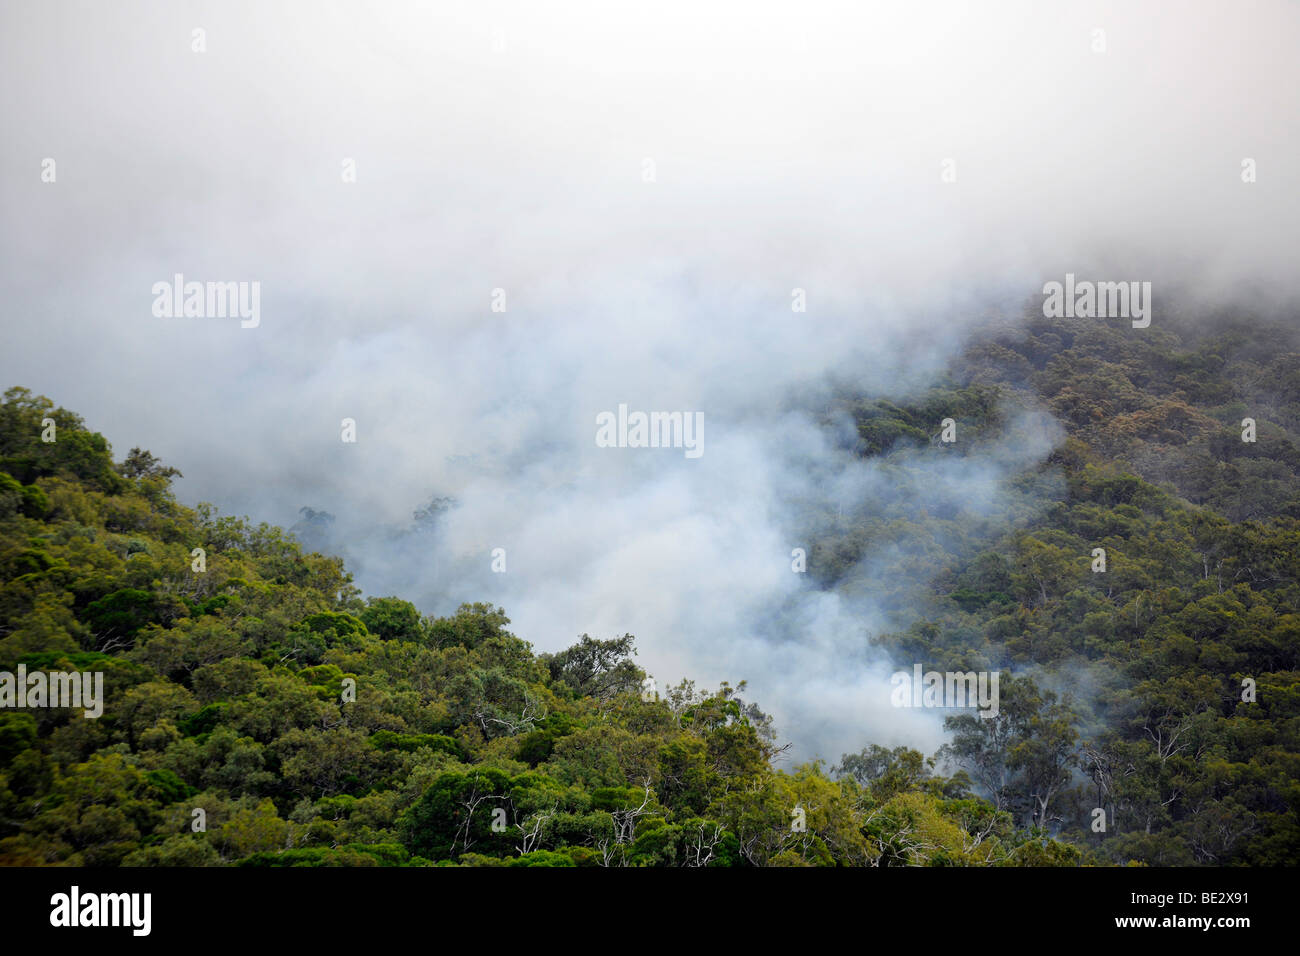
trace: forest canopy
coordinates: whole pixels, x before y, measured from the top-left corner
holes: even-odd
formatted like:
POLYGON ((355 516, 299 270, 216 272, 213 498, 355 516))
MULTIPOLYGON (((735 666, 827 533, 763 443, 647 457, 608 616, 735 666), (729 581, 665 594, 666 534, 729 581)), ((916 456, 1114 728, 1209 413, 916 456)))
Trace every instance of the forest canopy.
MULTIPOLYGON (((1139 333, 1094 321, 1037 318, 987 329, 927 394, 893 398, 844 390, 832 411, 852 417, 864 457, 928 448, 941 418, 958 419, 971 447, 993 439, 1018 408, 1047 408, 1067 436, 1037 469, 1012 479, 1027 504, 996 525, 944 513, 910 519, 909 537, 945 543, 910 555, 927 592, 909 627, 873 639, 894 661, 946 670, 994 670, 1002 676, 998 717, 950 716, 947 744, 935 755, 869 741, 828 768, 819 761, 786 768, 778 729, 742 683, 645 692, 633 635, 577 635, 568 650, 540 654, 512 631, 505 609, 469 600, 450 616, 430 617, 399 596, 363 596, 338 558, 310 551, 283 529, 180 504, 170 485, 180 472, 137 446, 117 462, 107 441, 76 415, 21 387, 8 390, 0 407, 0 671, 103 672, 104 716, 87 720, 74 708, 0 708, 0 863, 12 865, 158 866, 763 866, 1296 864, 1300 850, 1300 355, 1285 329, 1262 346, 1258 328, 1154 326, 1139 333), (1244 417, 1258 422, 1255 441, 1242 441, 1244 417)), ((816 523, 808 569, 820 588, 844 587, 881 534, 900 534, 884 517, 850 514, 816 523)))

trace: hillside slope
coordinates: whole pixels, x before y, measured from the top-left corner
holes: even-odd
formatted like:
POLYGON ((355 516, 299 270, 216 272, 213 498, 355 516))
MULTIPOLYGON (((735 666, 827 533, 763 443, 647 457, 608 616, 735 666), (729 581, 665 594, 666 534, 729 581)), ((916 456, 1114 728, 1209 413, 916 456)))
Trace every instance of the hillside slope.
POLYGON ((75 415, 21 389, 11 389, 0 410, 0 670, 103 672, 103 716, 66 708, 0 709, 0 861, 10 865, 621 865, 864 865, 1069 863, 1080 854, 1061 842, 1016 827, 1010 815, 971 795, 965 776, 939 777, 914 750, 874 751, 835 780, 816 764, 781 773, 771 767, 777 748, 767 717, 729 685, 707 693, 686 682, 659 695, 644 695, 632 638, 582 639, 566 652, 540 656, 508 630, 503 610, 471 603, 449 618, 429 619, 400 598, 361 598, 339 560, 305 552, 280 529, 179 505, 168 488, 174 472, 137 448, 116 465, 105 441, 75 415), (47 417, 56 422, 55 442, 41 441, 47 417))
POLYGON ((0 861, 11 864, 158 865, 780 865, 1297 864, 1300 850, 1300 348, 1294 328, 1223 319, 1134 330, 1097 321, 1032 317, 988 327, 929 392, 905 397, 842 393, 826 415, 856 423, 860 454, 903 469, 920 455, 961 454, 1013 439, 1018 414, 1047 410, 1067 435, 1046 461, 1009 479, 1001 513, 810 514, 809 576, 820 588, 861 589, 864 561, 887 541, 917 587, 874 596, 913 622, 874 639, 901 668, 1001 672, 1000 716, 949 718, 950 743, 939 756, 867 745, 829 770, 816 763, 780 772, 777 730, 740 687, 644 694, 632 636, 580 641, 562 654, 539 655, 511 632, 503 609, 469 603, 451 618, 427 618, 402 598, 362 598, 339 559, 307 552, 283 530, 180 505, 169 489, 174 472, 137 448, 116 464, 107 443, 73 414, 19 388, 7 392, 0 416, 0 669, 103 671, 104 716, 88 720, 72 709, 0 710, 0 861), (953 417, 963 440, 946 447, 934 441, 941 418, 953 417), (46 418, 56 422, 57 441, 41 441, 46 418), (1243 441, 1243 418, 1255 420, 1254 441, 1243 441))

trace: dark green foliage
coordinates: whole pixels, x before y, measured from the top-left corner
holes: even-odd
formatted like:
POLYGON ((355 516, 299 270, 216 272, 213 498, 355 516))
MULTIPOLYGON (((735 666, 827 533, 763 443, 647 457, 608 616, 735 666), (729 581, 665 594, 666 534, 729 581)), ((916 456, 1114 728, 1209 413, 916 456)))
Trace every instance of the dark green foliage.
POLYGON ((363 844, 350 844, 333 848, 319 847, 292 849, 275 852, 257 852, 239 861, 238 865, 248 867, 279 867, 402 866, 407 864, 409 857, 404 848, 396 844, 367 845, 363 844))
POLYGON ((498 856, 510 853, 510 834, 493 830, 494 812, 497 819, 509 821, 507 814, 511 787, 510 777, 500 771, 492 769, 476 769, 466 773, 447 773, 438 777, 400 821, 406 843, 415 853, 432 858, 445 858, 472 851, 498 856))
POLYGON ((20 754, 32 748, 35 744, 37 736, 37 724, 35 718, 29 714, 22 713, 0 712, 0 769, 6 767, 20 754))
POLYGON ((166 804, 174 803, 196 793, 195 789, 185 784, 173 771, 164 768, 145 772, 145 779, 152 788, 159 802, 166 804))
POLYGON ((223 713, 230 707, 228 703, 219 701, 204 707, 182 721, 177 725, 180 732, 186 736, 206 737, 221 721, 223 713))
POLYGON ((341 643, 355 645, 360 643, 359 638, 367 633, 366 625, 358 618, 346 613, 326 612, 310 615, 302 621, 302 625, 311 633, 325 637, 327 646, 341 643))
POLYGON ((367 609, 361 614, 361 618, 369 632, 387 640, 400 640, 418 642, 426 639, 426 627, 422 616, 413 604, 395 597, 369 599, 367 609))
POLYGON ((529 852, 512 860, 509 865, 513 867, 574 867, 576 864, 570 856, 562 853, 546 850, 529 852))
POLYGON ((455 738, 439 734, 400 734, 386 730, 380 730, 370 736, 370 742, 378 750, 395 750, 413 754, 423 748, 427 748, 433 751, 449 754, 458 760, 467 761, 469 756, 464 746, 455 738))
POLYGON ((526 763, 531 767, 535 767, 550 758, 554 750, 555 737, 549 732, 538 730, 526 734, 520 738, 518 748, 516 752, 516 759, 526 763))
POLYGON ((81 619, 98 635, 123 638, 132 637, 147 624, 157 623, 157 601, 149 591, 126 587, 90 604, 81 614, 81 619))

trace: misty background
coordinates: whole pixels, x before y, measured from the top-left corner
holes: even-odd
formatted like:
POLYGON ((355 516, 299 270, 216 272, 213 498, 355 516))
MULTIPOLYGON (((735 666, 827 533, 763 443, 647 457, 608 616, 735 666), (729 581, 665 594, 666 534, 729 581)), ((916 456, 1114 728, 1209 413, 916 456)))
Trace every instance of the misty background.
POLYGON ((854 453, 851 421, 823 423, 835 383, 898 400, 927 386, 989 315, 1016 316, 1050 279, 1152 280, 1155 327, 1173 298, 1207 308, 1282 295, 1297 258, 1300 4, 1098 3, 694 3, 24 3, 0 5, 0 291, 4 302, 0 381, 46 394, 108 436, 119 458, 137 444, 184 471, 179 497, 290 528, 306 506, 334 517, 302 528, 304 539, 341 554, 368 595, 397 594, 438 615, 475 600, 504 605, 515 632, 542 652, 630 632, 660 689, 686 675, 705 685, 743 679, 797 756, 835 758, 868 742, 937 749, 942 714, 890 708, 887 662, 867 644, 871 634, 901 626, 873 602, 871 585, 902 587, 890 547, 866 557, 851 589, 827 593, 791 569, 791 549, 810 546, 811 513, 952 510, 998 517, 1010 507, 1002 479, 1044 460, 1063 433, 1043 412, 1016 415, 1004 441, 961 460, 923 449, 884 463, 854 453), (596 414, 618 407, 704 413, 703 457, 691 461, 676 449, 599 449, 594 442, 596 414), (188 280, 261 282, 261 325, 245 330, 237 319, 155 318, 151 286, 178 273, 188 280), (455 503, 419 522, 412 516, 440 497, 455 503), (356 420, 357 443, 340 442, 341 419, 356 420), (492 548, 506 549, 507 573, 491 573, 492 548), (1242 183, 1242 159, 1256 160, 1258 182, 1242 183), (43 159, 57 161, 57 181, 41 182, 43 159), (807 312, 791 311, 792 289, 806 291, 807 312), (505 290, 506 312, 491 311, 493 289, 505 290))

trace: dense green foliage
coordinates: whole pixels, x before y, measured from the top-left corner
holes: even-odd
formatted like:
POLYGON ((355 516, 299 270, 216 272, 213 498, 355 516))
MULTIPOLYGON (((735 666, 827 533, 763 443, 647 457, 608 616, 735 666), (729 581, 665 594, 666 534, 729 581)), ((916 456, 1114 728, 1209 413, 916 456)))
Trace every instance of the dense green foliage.
POLYGON ((856 422, 861 454, 902 475, 925 455, 973 455, 1020 435, 1026 410, 1047 408, 1067 430, 1046 462, 1010 477, 995 511, 830 512, 808 506, 809 570, 823 588, 862 589, 861 561, 882 546, 916 586, 873 594, 886 609, 909 610, 914 624, 873 639, 902 666, 1002 672, 1000 716, 949 718, 950 743, 935 757, 869 744, 828 770, 816 762, 779 772, 774 728, 740 686, 701 691, 688 681, 646 701, 631 635, 539 655, 511 632, 503 609, 470 603, 448 618, 428 618, 400 597, 363 598, 338 559, 308 552, 279 529, 180 505, 169 489, 174 472, 137 448, 123 462, 75 415, 17 388, 0 405, 0 669, 103 671, 106 702, 98 720, 68 709, 0 710, 0 861, 9 864, 327 866, 457 865, 520 866, 1257 864, 1300 863, 1300 425, 1300 350, 1287 330, 1148 328, 1035 318, 985 333, 930 392, 900 400, 845 392, 828 413, 856 422), (944 447, 934 440, 943 417, 956 419, 962 440, 944 447), (1258 441, 1241 441, 1243 417, 1258 420, 1258 441), (45 418, 57 422, 57 442, 40 439, 45 418), (1105 810, 1106 832, 1094 832, 1094 808, 1105 810))
POLYGON ((281 530, 179 505, 168 488, 174 473, 137 448, 116 467, 103 437, 86 432, 79 418, 17 388, 4 397, 0 458, 12 470, 0 477, 0 669, 103 671, 104 716, 89 720, 73 709, 0 710, 0 859, 7 864, 329 866, 411 865, 652 866, 1058 863, 1078 856, 1071 847, 1023 829, 970 793, 965 776, 937 777, 914 750, 885 753, 875 771, 833 779, 817 764, 777 773, 770 720, 729 685, 704 693, 688 682, 644 701, 632 637, 581 640, 562 654, 538 655, 510 632, 502 610, 474 603, 448 618, 429 619, 398 597, 362 599, 338 559, 305 552, 281 530), (39 439, 46 416, 57 421, 57 442, 39 439))
POLYGON ((1046 407, 1066 426, 1067 436, 1043 467, 1014 478, 995 535, 987 520, 963 514, 910 516, 901 528, 880 519, 843 523, 822 539, 822 571, 834 582, 883 534, 913 543, 919 578, 932 582, 909 629, 877 638, 896 658, 940 671, 1003 670, 1002 715, 991 721, 964 715, 947 720, 954 737, 943 753, 970 772, 978 790, 1024 825, 1039 825, 1086 849, 1086 860, 1160 864, 1294 864, 1300 861, 1300 470, 1300 349, 1295 328, 1225 323, 1141 330, 1090 320, 1030 318, 1016 325, 988 330, 953 368, 951 380, 903 408, 846 396, 868 454, 888 435, 897 454, 900 438, 924 424, 933 435, 941 416, 951 415, 971 427, 946 453, 972 455, 1019 408, 1046 407), (1244 418, 1257 421, 1256 442, 1242 441, 1244 418), (1105 571, 1094 570, 1094 549, 1105 549, 1105 571), (1106 831, 1092 827, 1096 809, 1105 810, 1106 831), (944 544, 919 551, 916 541, 944 544))

